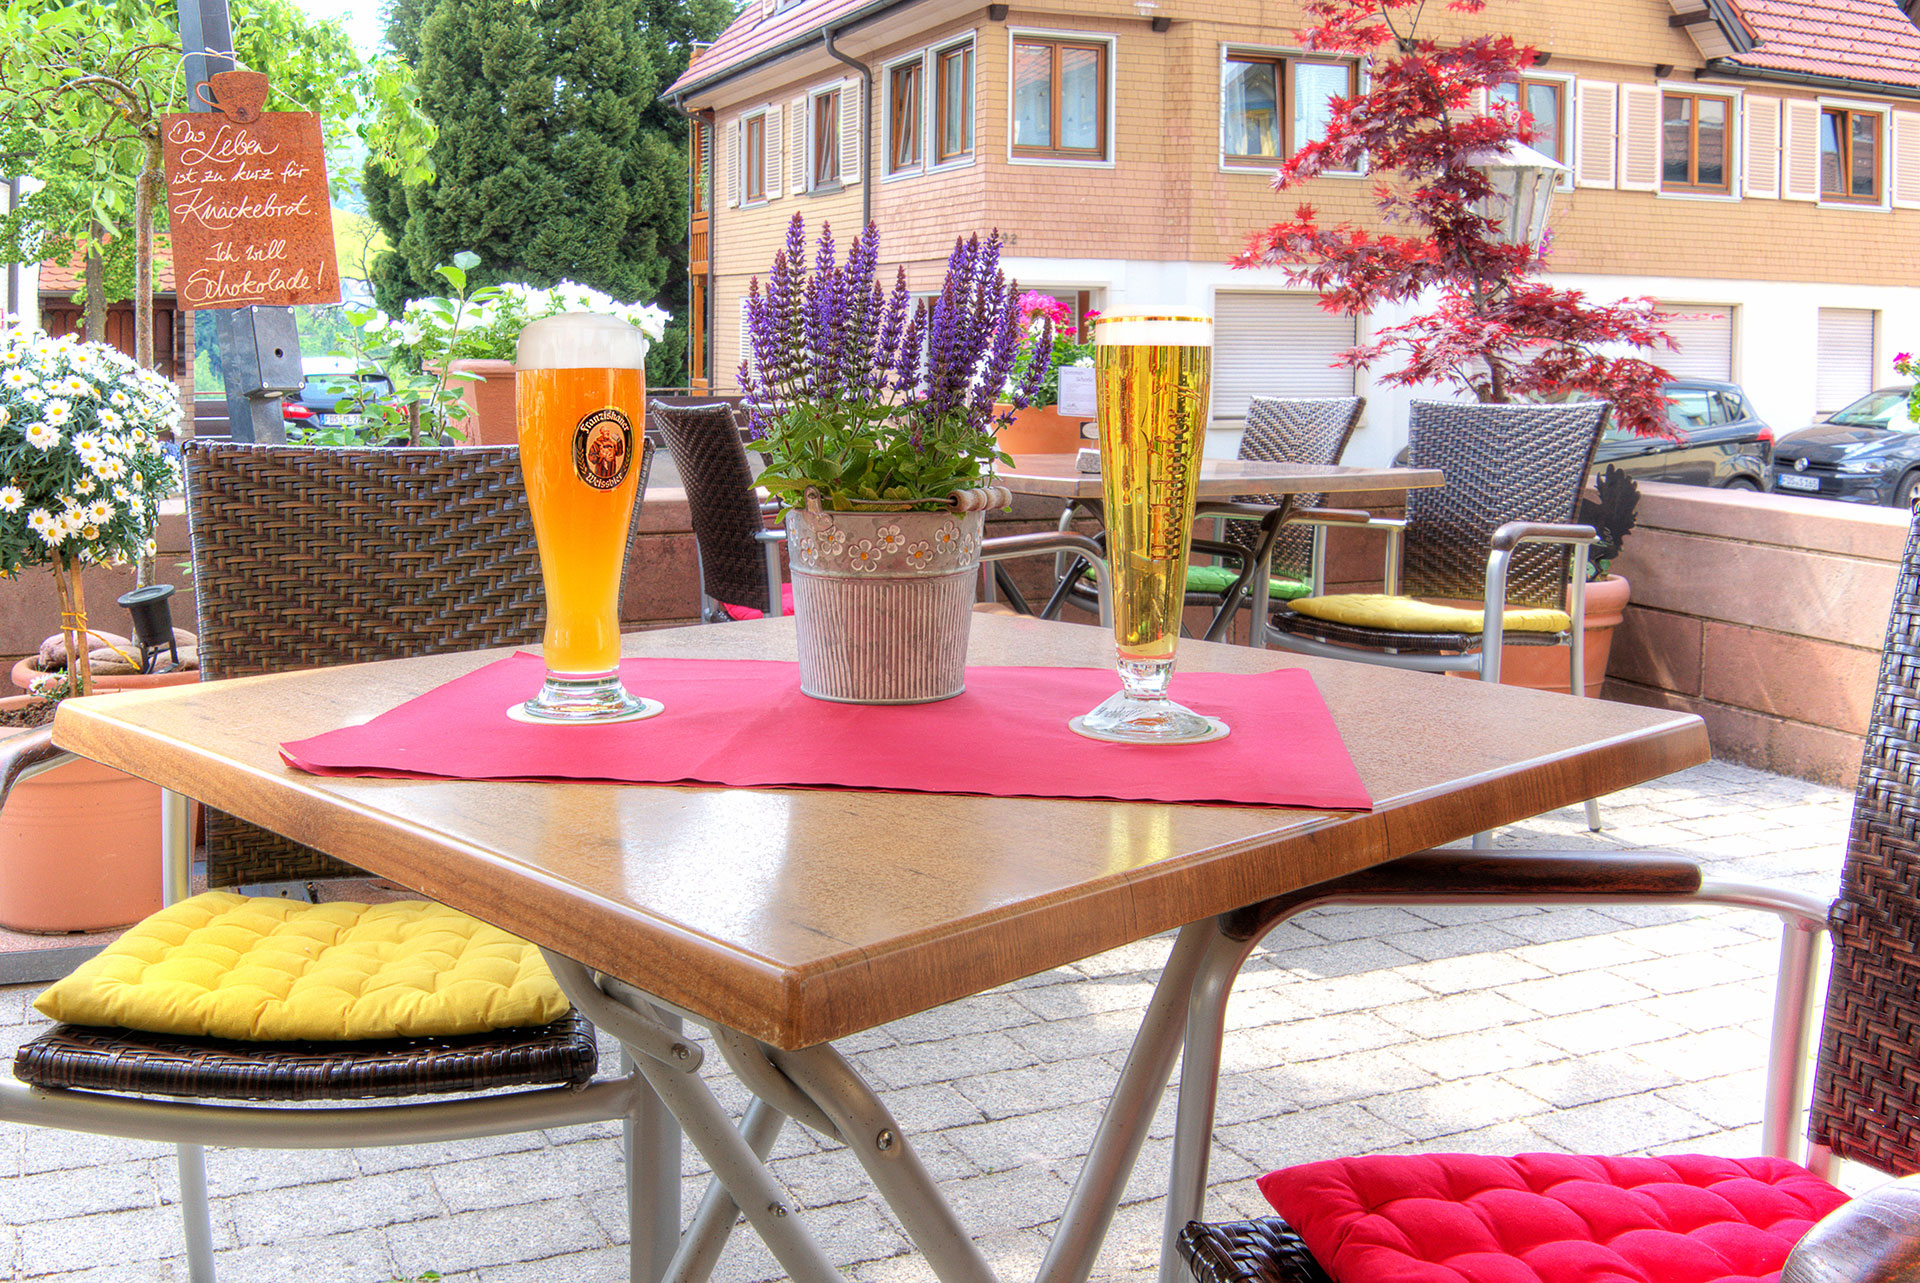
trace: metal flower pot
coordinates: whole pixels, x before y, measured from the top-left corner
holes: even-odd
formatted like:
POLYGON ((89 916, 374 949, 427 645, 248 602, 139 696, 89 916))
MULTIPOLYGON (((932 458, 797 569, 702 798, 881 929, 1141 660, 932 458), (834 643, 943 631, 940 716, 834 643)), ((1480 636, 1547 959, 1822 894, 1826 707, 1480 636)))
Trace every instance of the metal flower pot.
POLYGON ((954 697, 964 690, 966 651, 985 515, 984 511, 851 512, 798 509, 786 515, 802 692, 815 698, 847 703, 898 704, 930 702, 954 697))

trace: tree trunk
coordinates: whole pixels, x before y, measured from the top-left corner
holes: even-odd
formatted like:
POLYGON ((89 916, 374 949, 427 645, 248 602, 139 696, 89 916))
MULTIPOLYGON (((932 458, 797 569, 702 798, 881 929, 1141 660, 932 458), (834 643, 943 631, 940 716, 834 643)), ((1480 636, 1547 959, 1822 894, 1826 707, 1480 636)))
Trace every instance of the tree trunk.
POLYGON ((83 695, 91 693, 92 681, 90 657, 90 640, 88 636, 80 566, 71 562, 56 560, 53 569, 60 612, 61 631, 68 655, 69 693, 83 695))
POLYGON ((103 257, 100 247, 105 230, 95 222, 85 262, 85 339, 90 342, 104 342, 106 335, 106 306, 103 257))

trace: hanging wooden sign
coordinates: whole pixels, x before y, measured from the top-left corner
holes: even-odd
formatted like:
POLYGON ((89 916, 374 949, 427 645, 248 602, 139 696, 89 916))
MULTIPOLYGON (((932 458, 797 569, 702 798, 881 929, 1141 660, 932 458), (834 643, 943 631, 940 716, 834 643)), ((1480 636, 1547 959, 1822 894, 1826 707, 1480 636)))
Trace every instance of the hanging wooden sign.
POLYGON ((163 142, 176 287, 182 305, 193 310, 340 302, 341 298, 321 130, 316 113, 264 112, 269 79, 259 72, 219 72, 197 88, 212 112, 162 116, 163 142))

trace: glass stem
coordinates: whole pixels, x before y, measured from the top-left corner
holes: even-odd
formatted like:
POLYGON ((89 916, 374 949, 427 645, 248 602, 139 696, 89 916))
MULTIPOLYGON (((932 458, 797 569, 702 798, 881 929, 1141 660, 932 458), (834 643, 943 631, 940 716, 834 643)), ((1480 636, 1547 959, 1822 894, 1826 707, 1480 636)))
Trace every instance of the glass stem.
POLYGON ((1162 659, 1133 659, 1122 656, 1116 661, 1123 688, 1128 697, 1138 700, 1161 700, 1167 698, 1174 662, 1171 657, 1162 659))

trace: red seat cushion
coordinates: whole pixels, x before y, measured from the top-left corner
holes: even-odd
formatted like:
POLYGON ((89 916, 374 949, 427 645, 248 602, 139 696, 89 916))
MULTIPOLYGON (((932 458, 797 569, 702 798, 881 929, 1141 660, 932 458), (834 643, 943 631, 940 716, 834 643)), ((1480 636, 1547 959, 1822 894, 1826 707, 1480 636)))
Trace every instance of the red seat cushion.
MULTIPOLYGON (((725 603, 721 603, 722 608, 729 617, 736 621, 744 621, 763 618, 763 612, 755 609, 725 603)), ((781 598, 784 614, 789 616, 793 614, 793 587, 790 582, 782 585, 781 598)))
POLYGON ((1637 1158, 1529 1154, 1510 1157, 1467 1155, 1378 1156, 1313 1163, 1269 1173, 1258 1184, 1270 1202, 1338 1283, 1759 1283, 1776 1281, 1787 1254, 1813 1223, 1847 1200, 1847 1195, 1799 1166, 1781 1159, 1683 1155, 1637 1158))

